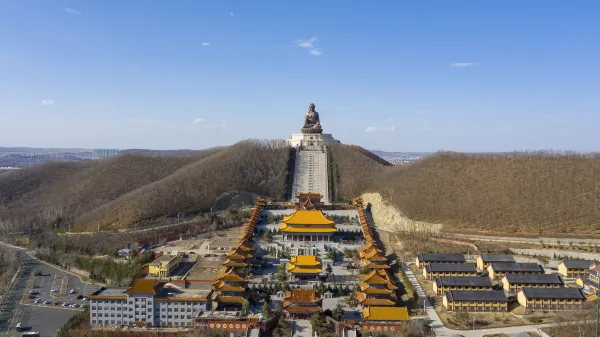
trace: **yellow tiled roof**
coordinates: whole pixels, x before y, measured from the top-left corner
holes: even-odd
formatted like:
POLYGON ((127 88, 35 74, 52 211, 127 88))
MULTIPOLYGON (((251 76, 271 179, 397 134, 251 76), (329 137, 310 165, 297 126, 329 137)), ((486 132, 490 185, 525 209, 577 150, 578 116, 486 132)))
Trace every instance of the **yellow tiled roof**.
POLYGON ((216 302, 238 303, 242 303, 249 302, 244 297, 240 296, 226 296, 218 295, 215 299, 216 302))
POLYGON ((399 307, 377 306, 369 306, 363 310, 362 314, 364 319, 368 321, 405 321, 410 319, 409 315, 406 307, 399 307))
POLYGON ((297 265, 308 266, 314 266, 321 265, 321 261, 318 257, 311 255, 296 255, 298 256, 291 257, 290 263, 297 265))
POLYGON ((245 290, 245 288, 241 286, 237 285, 231 285, 221 281, 214 286, 220 291, 226 291, 241 292, 245 290))
POLYGON ((288 266, 288 272, 295 274, 314 274, 321 273, 322 271, 322 269, 318 268, 308 268, 296 267, 290 264, 290 266, 288 266))
POLYGON ((124 293, 131 294, 155 294, 156 292, 156 287, 158 283, 159 282, 153 279, 139 279, 134 282, 134 284, 124 293))
POLYGON ((223 264, 224 266, 231 267, 244 267, 248 265, 248 264, 244 262, 234 261, 227 259, 223 264))
POLYGON ((331 227, 304 226, 286 225, 288 224, 283 223, 280 228, 281 232, 292 233, 332 233, 336 232, 335 226, 331 227))
POLYGON ((361 275, 363 282, 370 284, 391 284, 392 282, 388 279, 379 275, 376 270, 372 270, 369 274, 365 275, 361 275))
POLYGON ((376 269, 389 269, 390 267, 389 265, 385 264, 375 264, 368 260, 362 260, 364 266, 369 268, 376 269))
POLYGON ((361 291, 367 294, 391 294, 393 291, 387 288, 380 288, 372 287, 368 284, 364 283, 360 283, 360 287, 361 291))
POLYGON ((319 210, 297 210, 291 215, 283 218, 282 222, 291 225, 309 225, 324 224, 322 225, 334 224, 334 222, 326 218, 323 213, 319 210))
POLYGON ((226 268, 221 271, 221 273, 217 276, 217 280, 220 280, 232 282, 239 282, 244 281, 244 277, 236 272, 233 268, 226 268))
POLYGON ((356 296, 360 304, 365 305, 369 305, 392 306, 396 304, 391 300, 387 298, 367 298, 366 294, 362 292, 358 292, 357 291, 356 296))

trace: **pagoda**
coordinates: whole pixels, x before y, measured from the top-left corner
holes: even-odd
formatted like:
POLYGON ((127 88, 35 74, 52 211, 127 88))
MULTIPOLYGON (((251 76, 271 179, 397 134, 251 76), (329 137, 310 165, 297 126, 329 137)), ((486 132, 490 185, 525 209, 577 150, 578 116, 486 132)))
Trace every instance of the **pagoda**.
POLYGON ((214 310, 240 310, 245 302, 247 302, 247 292, 246 287, 247 283, 243 275, 235 270, 235 268, 228 268, 221 271, 213 284, 215 290, 216 296, 214 300, 215 305, 214 310))
POLYGON ((315 290, 311 290, 295 289, 297 290, 286 291, 284 297, 283 308, 287 313, 289 317, 304 319, 315 313, 322 311, 321 300, 320 295, 315 290))
POLYGON ((363 307, 372 305, 381 306, 394 306, 396 301, 395 291, 397 287, 389 273, 384 269, 379 269, 377 270, 372 270, 368 275, 361 275, 361 282, 359 285, 361 291, 356 293, 356 296, 359 302, 363 307))
POLYGON ((299 255, 291 258, 289 263, 287 271, 291 274, 292 280, 318 280, 319 276, 322 271, 322 264, 320 258, 310 255, 299 255))
POLYGON ((291 215, 283 218, 283 219, 280 229, 283 234, 283 241, 299 241, 322 242, 328 242, 333 241, 333 235, 336 231, 336 229, 334 221, 327 219, 321 210, 313 209, 298 209, 291 215))

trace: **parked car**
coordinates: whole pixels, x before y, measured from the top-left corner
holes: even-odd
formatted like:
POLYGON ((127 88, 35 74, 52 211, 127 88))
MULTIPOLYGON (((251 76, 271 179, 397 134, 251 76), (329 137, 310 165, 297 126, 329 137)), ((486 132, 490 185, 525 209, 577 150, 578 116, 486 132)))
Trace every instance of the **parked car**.
POLYGON ((80 294, 80 296, 79 294, 76 298, 77 300, 81 300, 85 297, 84 296, 80 294))
POLYGON ((40 298, 36 298, 34 302, 34 303, 38 304, 42 303, 42 300, 40 298))
POLYGON ((61 305, 64 307, 68 307, 71 305, 69 304, 71 303, 65 302, 61 305))
POLYGON ((72 289, 68 292, 71 294, 75 294, 77 291, 74 289, 72 289))
POLYGON ((54 288, 50 291, 53 293, 56 293, 60 291, 60 289, 58 288, 54 288))
POLYGON ((38 295, 39 295, 39 291, 31 290, 29 294, 33 296, 38 295))
POLYGON ((78 308, 79 306, 79 305, 75 303, 76 304, 71 304, 70 307, 74 308, 78 308))
POLYGON ((89 300, 88 297, 83 297, 82 300, 87 301, 89 300))
POLYGON ((47 300, 43 302, 43 304, 48 305, 52 304, 52 302, 48 300, 47 300))

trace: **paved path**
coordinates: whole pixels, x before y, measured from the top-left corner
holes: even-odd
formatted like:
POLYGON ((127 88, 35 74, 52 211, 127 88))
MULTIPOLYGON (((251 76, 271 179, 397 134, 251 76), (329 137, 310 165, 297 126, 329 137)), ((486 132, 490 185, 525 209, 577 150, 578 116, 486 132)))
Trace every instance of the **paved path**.
POLYGON ((312 337, 312 327, 309 320, 295 320, 294 323, 295 327, 294 328, 293 336, 291 337, 312 337))
POLYGON ((436 336, 450 337, 455 334, 461 335, 465 337, 480 337, 487 334, 501 333, 508 334, 513 334, 530 331, 536 331, 540 328, 551 326, 552 324, 531 325, 510 327, 470 330, 455 330, 445 327, 439 316, 427 298, 424 290, 419 283, 415 275, 405 262, 403 264, 403 268, 409 280, 416 290, 418 295, 423 299, 424 308, 428 317, 432 322, 430 325, 435 332, 436 336))

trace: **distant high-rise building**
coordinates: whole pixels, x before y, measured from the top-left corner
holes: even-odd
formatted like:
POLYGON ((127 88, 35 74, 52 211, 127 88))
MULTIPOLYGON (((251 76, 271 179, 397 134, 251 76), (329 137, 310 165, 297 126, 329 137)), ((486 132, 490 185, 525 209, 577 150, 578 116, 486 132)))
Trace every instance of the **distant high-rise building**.
POLYGON ((117 149, 94 149, 92 153, 92 157, 95 158, 105 158, 115 156, 119 154, 119 150, 117 149))

